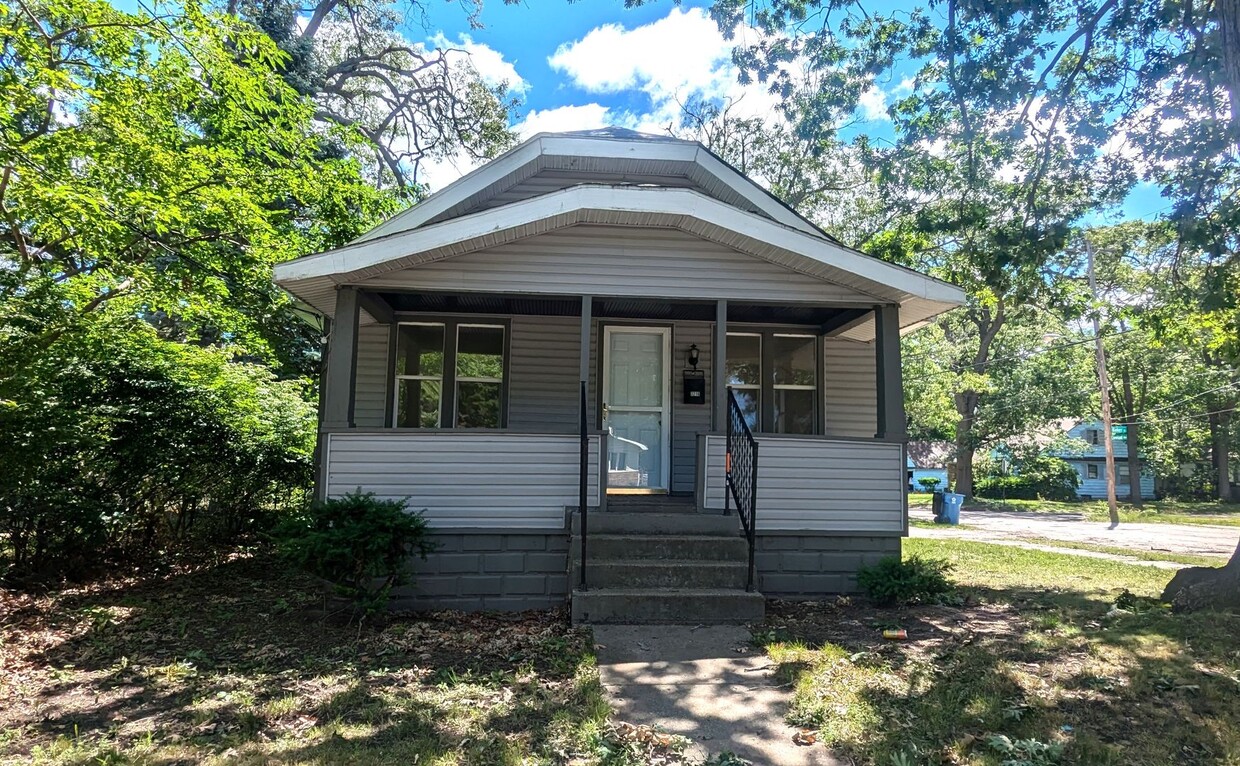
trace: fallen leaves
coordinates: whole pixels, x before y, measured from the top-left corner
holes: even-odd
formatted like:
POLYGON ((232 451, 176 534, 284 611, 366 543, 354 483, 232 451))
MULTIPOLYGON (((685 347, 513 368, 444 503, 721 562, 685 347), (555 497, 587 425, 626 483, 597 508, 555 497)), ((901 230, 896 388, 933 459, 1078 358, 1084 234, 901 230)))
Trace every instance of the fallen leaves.
POLYGON ((801 729, 793 735, 792 740, 797 746, 810 746, 816 744, 818 740, 818 735, 816 731, 809 729, 801 729))

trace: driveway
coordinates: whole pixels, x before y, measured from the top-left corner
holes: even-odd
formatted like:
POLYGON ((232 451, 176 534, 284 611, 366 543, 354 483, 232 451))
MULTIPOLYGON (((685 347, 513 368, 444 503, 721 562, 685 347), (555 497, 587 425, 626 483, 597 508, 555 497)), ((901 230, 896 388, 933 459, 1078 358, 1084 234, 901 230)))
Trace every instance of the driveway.
MULTIPOLYGON (((1122 523, 1112 531, 1105 522, 1089 521, 1079 514, 1051 514, 1011 511, 973 509, 966 506, 960 517, 961 527, 945 527, 933 529, 910 527, 910 535, 916 537, 956 537, 976 540, 1009 541, 1034 538, 1117 547, 1138 551, 1216 556, 1225 559, 1235 551, 1240 535, 1240 527, 1226 526, 1149 523, 1122 523)), ((910 518, 933 522, 933 515, 928 507, 911 507, 910 518)))

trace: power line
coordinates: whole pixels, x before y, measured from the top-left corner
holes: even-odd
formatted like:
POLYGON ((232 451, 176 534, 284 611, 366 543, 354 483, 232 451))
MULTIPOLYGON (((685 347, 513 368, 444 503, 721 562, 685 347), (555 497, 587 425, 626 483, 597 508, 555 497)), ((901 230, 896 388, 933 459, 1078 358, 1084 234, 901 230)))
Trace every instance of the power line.
MULTIPOLYGON (((1094 342, 1094 337, 1033 349, 1023 353, 987 360, 981 363, 988 366, 1002 362, 1020 359, 1025 359, 1040 354, 1094 342)), ((935 371, 928 372, 918 376, 904 379, 906 383, 914 382, 944 375, 960 375, 964 370, 950 369, 943 369, 935 371)), ((1137 328, 1130 328, 1104 334, 1103 338, 1115 337, 1135 332, 1137 328)), ((972 367, 973 365, 967 363, 960 366, 972 367)), ((928 353, 921 356, 928 356, 928 353)))

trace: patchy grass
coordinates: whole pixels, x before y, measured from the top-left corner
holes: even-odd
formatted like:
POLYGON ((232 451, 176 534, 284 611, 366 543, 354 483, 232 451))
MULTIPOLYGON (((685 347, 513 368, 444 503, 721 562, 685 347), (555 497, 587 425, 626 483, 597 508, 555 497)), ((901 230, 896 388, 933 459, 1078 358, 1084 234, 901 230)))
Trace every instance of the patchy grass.
POLYGON ((588 633, 571 628, 563 612, 534 612, 511 616, 447 614, 395 617, 380 626, 342 626, 325 619, 312 583, 287 574, 270 559, 239 559, 214 569, 184 573, 155 582, 119 581, 35 596, 0 591, 0 741, 0 762, 46 764, 177 763, 294 763, 491 764, 596 763, 611 733, 588 633))
POLYGON ((818 731, 821 740, 846 760, 880 766, 967 764, 975 766, 1065 764, 1159 766, 1167 763, 1240 765, 1240 616, 1232 614, 1173 615, 1152 601, 1170 577, 1169 572, 1146 566, 958 540, 906 540, 906 553, 951 561, 966 605, 882 610, 856 604, 774 604, 758 636, 794 693, 790 722, 818 731), (905 627, 909 641, 885 642, 879 632, 886 627, 905 627), (1125 600, 1131 610, 1111 610, 1125 589, 1139 598, 1125 600))
POLYGON ((968 530, 978 528, 974 525, 965 524, 947 525, 941 524, 931 521, 927 521, 923 519, 916 519, 910 518, 909 523, 910 527, 933 529, 959 529, 968 530))
MULTIPOLYGON (((1119 502, 1120 522, 1127 522, 1240 526, 1240 504, 1214 501, 1193 501, 1163 500, 1159 501, 1148 501, 1139 508, 1123 502, 1119 502)), ((1109 521, 1109 510, 1105 500, 1082 501, 1011 500, 1004 501, 976 498, 970 498, 966 508, 973 508, 1044 513, 1079 514, 1091 521, 1109 521)), ((929 506, 928 502, 918 503, 910 495, 910 503, 929 506)))

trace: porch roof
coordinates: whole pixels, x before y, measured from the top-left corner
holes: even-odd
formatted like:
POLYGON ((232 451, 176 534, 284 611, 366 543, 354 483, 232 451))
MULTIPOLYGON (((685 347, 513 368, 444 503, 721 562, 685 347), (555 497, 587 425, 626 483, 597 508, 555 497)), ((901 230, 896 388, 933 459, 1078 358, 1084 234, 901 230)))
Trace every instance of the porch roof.
MULTIPOLYGON (((849 287, 878 303, 899 304, 902 329, 906 331, 963 302, 964 292, 953 285, 855 251, 802 227, 784 224, 761 213, 747 212, 697 190, 681 188, 583 184, 451 219, 363 239, 337 249, 279 264, 274 271, 277 283, 328 316, 334 314, 336 286, 358 283, 381 275, 461 255, 578 224, 622 225, 678 229, 789 269, 810 280, 849 287)), ((862 322, 839 333, 858 340, 873 339, 873 322, 862 322)))

